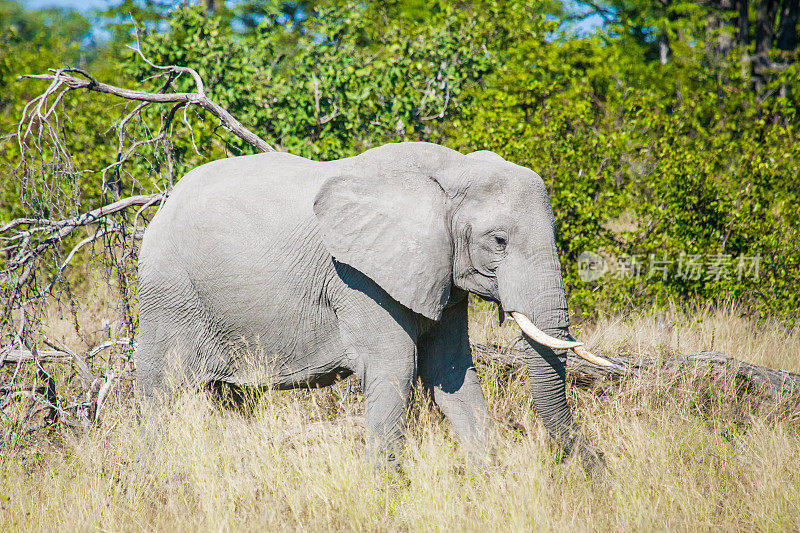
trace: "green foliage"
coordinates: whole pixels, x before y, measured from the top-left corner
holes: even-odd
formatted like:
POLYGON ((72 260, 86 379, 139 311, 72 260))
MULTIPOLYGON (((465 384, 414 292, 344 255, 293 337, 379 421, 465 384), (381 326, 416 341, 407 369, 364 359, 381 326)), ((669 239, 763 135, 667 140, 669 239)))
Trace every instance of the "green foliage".
MULTIPOLYGON (((87 20, 75 12, 50 9, 38 12, 26 12, 17 2, 0 1, 0 135, 4 136, 16 130, 16 125, 28 100, 39 91, 40 82, 18 81, 17 76, 28 73, 43 73, 48 69, 66 64, 84 65, 95 57, 93 51, 80 46, 90 27, 87 20)), ((41 214, 47 213, 49 200, 42 191, 30 190, 31 205, 26 207, 21 200, 24 195, 22 188, 23 183, 14 172, 19 157, 18 148, 15 141, 7 137, 0 140, 0 217, 4 219, 24 215, 30 209, 41 214)))
MULTIPOLYGON (((691 19, 680 20, 682 31, 694 30, 693 40, 673 45, 671 61, 666 65, 650 59, 651 50, 618 26, 591 38, 549 41, 522 38, 532 30, 554 32, 557 25, 510 25, 509 30, 517 33, 499 68, 475 94, 468 113, 454 121, 450 142, 465 149, 490 148, 511 160, 539 171, 550 188, 552 204, 559 223, 563 265, 573 304, 588 310, 619 307, 648 301, 742 299, 761 312, 796 317, 799 287, 797 275, 800 229, 797 212, 799 146, 796 137, 796 98, 755 94, 738 62, 739 49, 709 65, 702 28, 690 26, 691 19), (580 253, 587 250, 597 252, 611 260, 636 256, 643 266, 641 275, 608 274, 592 282, 581 281, 577 267, 580 253), (759 257, 759 278, 745 268, 741 277, 736 272, 741 257, 759 257), (702 263, 699 278, 677 274, 692 260, 702 263), (671 261, 668 274, 650 269, 650 259, 671 261), (728 266, 717 279, 713 264, 728 266)), ((773 81, 774 88, 798 86, 796 65, 791 67, 773 81)))
MULTIPOLYGON (((199 8, 184 8, 174 13, 167 33, 150 35, 143 45, 146 54, 159 64, 178 64, 194 67, 206 81, 209 95, 256 132, 294 154, 329 160, 350 155, 377 144, 393 140, 430 138, 432 129, 427 123, 458 111, 464 103, 459 99, 465 85, 476 83, 487 71, 491 61, 481 50, 490 37, 488 19, 474 19, 470 14, 444 6, 423 25, 412 20, 401 24, 388 23, 383 8, 368 9, 355 2, 319 10, 316 16, 305 21, 302 32, 296 32, 279 21, 281 12, 276 11, 246 35, 235 32, 222 18, 210 17, 199 8)), ((133 54, 126 62, 130 76, 145 78, 151 71, 133 54)), ((237 139, 227 139, 240 153, 251 150, 237 139)), ((192 80, 186 80, 185 90, 190 90, 192 80)))

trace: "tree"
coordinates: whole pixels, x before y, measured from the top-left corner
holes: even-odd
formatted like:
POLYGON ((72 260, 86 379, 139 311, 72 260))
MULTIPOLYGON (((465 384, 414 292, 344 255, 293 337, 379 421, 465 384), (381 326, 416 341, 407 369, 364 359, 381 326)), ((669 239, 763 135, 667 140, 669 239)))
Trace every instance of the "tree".
POLYGON ((614 0, 609 2, 577 2, 591 11, 602 14, 607 24, 615 26, 635 39, 638 44, 650 52, 650 57, 658 56, 662 64, 666 63, 671 48, 677 41, 687 43, 687 40, 707 42, 718 61, 723 60, 734 48, 738 48, 738 56, 743 63, 747 63, 752 76, 753 85, 758 92, 765 91, 774 71, 785 69, 787 64, 797 62, 798 1, 794 0, 760 0, 753 5, 747 0, 663 0, 657 3, 625 0, 614 0), (652 37, 655 30, 657 38, 652 37))
POLYGON ((797 37, 798 15, 800 12, 800 2, 797 0, 783 0, 780 11, 780 23, 777 32, 776 42, 779 49, 784 52, 793 52, 797 49, 798 41, 797 37))

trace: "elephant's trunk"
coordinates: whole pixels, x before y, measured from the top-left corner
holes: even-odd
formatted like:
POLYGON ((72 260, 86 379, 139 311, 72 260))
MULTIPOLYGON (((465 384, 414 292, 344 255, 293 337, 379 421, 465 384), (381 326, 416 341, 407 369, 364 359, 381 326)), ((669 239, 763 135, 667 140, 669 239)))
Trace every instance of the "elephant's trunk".
POLYGON ((565 394, 565 376, 566 350, 574 345, 569 334, 569 321, 564 284, 559 269, 554 268, 559 261, 555 255, 554 264, 540 264, 520 275, 521 270, 497 272, 502 306, 506 312, 511 313, 522 327, 527 346, 525 350, 531 388, 535 405, 547 428, 562 444, 567 445, 567 438, 573 426, 572 418, 565 394))
POLYGON ((597 467, 597 457, 589 448, 586 440, 573 420, 565 392, 566 349, 580 347, 569 333, 569 318, 566 300, 566 294, 557 254, 542 254, 530 266, 530 259, 526 260, 528 268, 510 269, 498 273, 499 291, 503 308, 514 316, 523 328, 524 337, 528 345, 525 350, 531 389, 534 404, 547 429, 563 447, 567 454, 577 447, 588 467, 593 468, 597 467))

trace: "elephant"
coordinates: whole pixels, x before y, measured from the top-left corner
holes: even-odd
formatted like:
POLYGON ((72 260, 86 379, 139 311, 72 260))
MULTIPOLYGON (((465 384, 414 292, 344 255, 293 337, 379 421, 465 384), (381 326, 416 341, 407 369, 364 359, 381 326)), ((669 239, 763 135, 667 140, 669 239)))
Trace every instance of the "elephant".
POLYGON ((179 384, 286 388, 327 386, 354 373, 363 390, 368 448, 377 456, 395 460, 403 440, 405 409, 418 376, 450 423, 469 459, 480 462, 492 455, 490 416, 473 362, 468 335, 468 293, 496 302, 519 323, 526 339, 525 352, 533 403, 546 428, 567 454, 577 451, 587 469, 602 467, 602 454, 593 447, 573 419, 565 394, 565 350, 572 349, 590 359, 594 356, 569 334, 569 313, 556 242, 555 220, 543 178, 487 150, 464 154, 444 146, 421 142, 385 144, 345 159, 321 162, 279 152, 221 159, 191 170, 174 188, 145 231, 139 257, 139 342, 135 358, 138 397, 146 404, 169 395, 171 361, 180 363, 179 384))

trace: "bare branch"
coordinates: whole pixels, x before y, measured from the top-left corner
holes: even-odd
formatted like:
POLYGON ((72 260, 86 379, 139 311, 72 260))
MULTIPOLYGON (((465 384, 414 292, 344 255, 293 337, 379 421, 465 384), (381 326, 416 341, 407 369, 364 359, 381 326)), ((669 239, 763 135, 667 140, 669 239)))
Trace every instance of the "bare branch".
MULTIPOLYGON (((0 365, 10 363, 60 363, 74 361, 73 355, 63 350, 37 350, 36 354, 29 350, 20 350, 7 346, 0 348, 0 365)), ((117 346, 125 346, 132 350, 137 345, 129 338, 124 337, 106 341, 94 347, 86 353, 85 359, 90 360, 99 353, 109 348, 117 346)))
POLYGON ((22 225, 33 226, 26 230, 4 238, 21 241, 14 248, 16 252, 6 262, 5 267, 0 273, 0 281, 10 289, 5 304, 5 312, 7 316, 15 309, 39 299, 51 291, 60 279, 77 252, 83 247, 111 233, 120 233, 136 239, 142 237, 143 229, 138 227, 138 220, 142 210, 155 204, 166 198, 166 192, 129 197, 69 219, 58 221, 46 219, 18 219, 4 226, 0 234, 8 232, 22 225), (29 282, 37 260, 46 250, 54 250, 61 246, 62 241, 78 227, 100 224, 98 230, 72 247, 64 260, 60 261, 53 276, 44 288, 33 290, 33 294, 22 300, 23 288, 28 287, 29 294, 31 288, 29 282), (109 216, 135 206, 142 206, 137 212, 132 226, 111 220, 109 216))
POLYGON ((56 340, 54 341, 42 335, 45 343, 55 349, 64 351, 71 356, 82 383, 87 390, 89 390, 96 378, 89 368, 85 361, 75 352, 61 342, 56 340))
POLYGON ((2 360, 2 364, 11 363, 31 363, 38 362, 42 363, 67 362, 71 360, 71 355, 61 350, 38 350, 36 356, 30 350, 8 350, 3 353, 2 360))
MULTIPOLYGON (((135 28, 137 56, 157 72, 154 92, 130 89, 100 82, 91 73, 79 68, 51 69, 47 74, 23 75, 19 79, 47 80, 47 87, 25 105, 14 134, 20 150, 20 163, 15 170, 21 185, 22 206, 30 211, 12 221, 0 221, 0 351, 1 376, 10 375, 11 381, 0 381, 0 404, 6 405, 24 391, 14 389, 33 374, 45 373, 42 363, 64 363, 74 367, 87 399, 74 401, 63 407, 49 387, 44 395, 35 381, 28 394, 57 418, 71 425, 97 423, 104 400, 123 374, 129 373, 136 329, 135 299, 137 239, 142 237, 150 215, 167 198, 182 162, 172 143, 177 112, 183 110, 182 118, 196 154, 202 156, 187 110, 204 120, 200 107, 220 121, 216 128, 223 127, 262 153, 276 150, 209 97, 202 77, 192 68, 174 65, 160 66, 145 55, 135 28), (117 132, 108 154, 95 157, 99 169, 76 168, 79 157, 75 157, 64 126, 70 122, 66 100, 79 89, 123 99, 123 113, 105 133, 117 132), (114 323, 117 340, 108 340, 85 352, 92 343, 79 316, 80 304, 65 273, 85 249, 90 247, 119 299, 114 323), (42 318, 53 311, 70 313, 74 332, 84 349, 48 337, 42 318), (150 171, 158 176, 148 194, 142 194, 141 178, 127 170, 135 159, 151 164, 150 171), (87 178, 96 179, 104 206, 86 206, 81 196, 87 178), (177 92, 174 82, 184 76, 193 78, 195 92, 177 92), (117 349, 102 370, 94 360, 97 354, 116 345, 117 349), (75 414, 67 420, 65 409, 75 414), (43 344, 53 349, 38 350, 43 344)), ((334 107, 332 115, 318 118, 321 125, 335 117, 338 110, 334 107)))
MULTIPOLYGON (((165 193, 156 193, 149 195, 141 195, 125 198, 113 203, 93 210, 74 218, 61 221, 44 220, 39 226, 38 230, 45 233, 45 237, 36 246, 29 250, 22 250, 7 263, 7 267, 4 273, 14 270, 40 255, 43 250, 61 241, 77 227, 98 223, 108 216, 133 206, 150 205, 166 197, 165 193)), ((16 227, 21 224, 34 224, 36 219, 23 219, 26 220, 15 225, 7 224, 3 229, 16 227)))
MULTIPOLYGON (((46 94, 51 94, 63 84, 71 89, 81 89, 108 94, 135 101, 166 104, 170 103, 195 104, 216 116, 229 131, 263 153, 277 151, 269 144, 247 128, 226 110, 211 100, 203 93, 154 93, 127 89, 99 82, 80 69, 59 69, 52 74, 32 75, 23 75, 18 79, 33 79, 52 80, 50 88, 46 94), (76 73, 89 77, 84 79, 68 74, 70 72, 76 73)), ((29 130, 24 134, 20 133, 20 144, 28 136, 29 130)))
POLYGON ((17 218, 8 223, 1 228, 0 229, 0 234, 1 234, 20 225, 54 225, 58 222, 51 220, 47 219, 29 218, 17 218))

